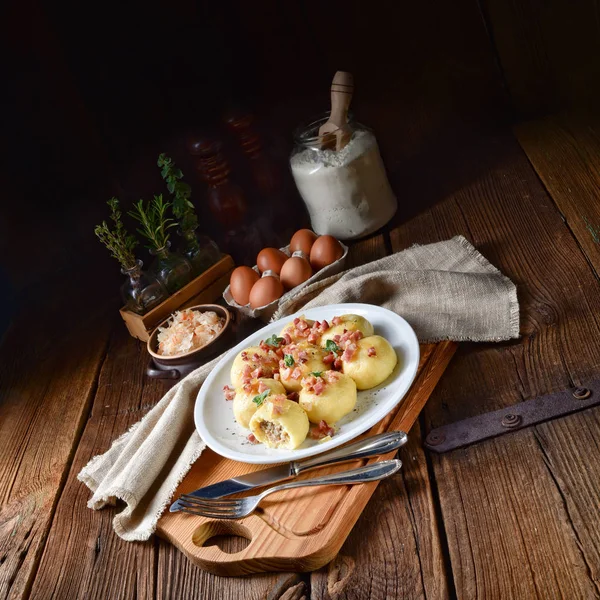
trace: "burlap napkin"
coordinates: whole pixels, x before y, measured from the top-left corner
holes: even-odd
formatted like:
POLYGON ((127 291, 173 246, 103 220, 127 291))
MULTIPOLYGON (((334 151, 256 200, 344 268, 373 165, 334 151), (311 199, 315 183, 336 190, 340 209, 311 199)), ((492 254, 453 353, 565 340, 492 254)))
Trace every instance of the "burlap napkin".
MULTIPOLYGON (((365 302, 385 307, 403 316, 412 326, 423 343, 449 339, 459 341, 499 341, 519 337, 519 310, 515 285, 495 268, 464 237, 456 237, 448 241, 412 248, 329 278, 310 286, 279 308, 273 318, 277 319, 305 308, 345 302, 365 302)), ((107 452, 91 460, 77 476, 94 492, 87 506, 99 509, 120 499, 126 503, 125 509, 114 517, 114 531, 125 540, 146 540, 155 530, 158 519, 170 501, 178 485, 205 447, 194 426, 193 411, 196 396, 201 384, 220 359, 220 357, 195 371, 171 389, 143 419, 115 441, 107 452)))

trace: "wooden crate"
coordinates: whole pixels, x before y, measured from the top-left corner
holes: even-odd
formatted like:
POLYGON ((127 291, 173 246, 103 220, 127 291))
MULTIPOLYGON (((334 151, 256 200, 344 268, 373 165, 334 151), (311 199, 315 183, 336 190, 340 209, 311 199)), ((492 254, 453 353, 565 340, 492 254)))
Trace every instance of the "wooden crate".
POLYGON ((184 308, 195 305, 213 302, 220 298, 223 292, 229 283, 230 275, 234 267, 233 259, 228 255, 224 255, 222 259, 146 314, 140 315, 127 310, 123 307, 119 311, 125 323, 130 334, 144 342, 147 342, 153 329, 175 311, 184 308))

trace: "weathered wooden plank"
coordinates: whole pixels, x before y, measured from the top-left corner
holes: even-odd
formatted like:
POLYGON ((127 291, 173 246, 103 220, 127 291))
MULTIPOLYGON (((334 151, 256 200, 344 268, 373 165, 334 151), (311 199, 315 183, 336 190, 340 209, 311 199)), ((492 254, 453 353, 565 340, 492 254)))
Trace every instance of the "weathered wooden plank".
MULTIPOLYGON (((445 571, 442 546, 426 461, 423 453, 420 427, 417 422, 412 428, 408 444, 400 453, 403 464, 402 477, 382 482, 335 560, 311 575, 311 598, 320 599, 390 598, 395 597, 418 598, 446 598, 448 594, 447 576, 445 571)), ((386 250, 383 235, 352 245, 353 266, 385 256, 386 250)))
MULTIPOLYGON (((593 315, 599 312, 597 281, 579 248, 513 140, 501 136, 488 146, 496 165, 489 173, 457 191, 433 209, 392 233, 392 247, 402 247, 417 241, 443 239, 460 232, 468 236, 484 254, 518 284, 522 313, 522 339, 519 343, 466 345, 459 351, 425 410, 427 428, 516 402, 563 387, 597 372, 600 356, 597 324, 593 315)), ((432 459, 448 543, 455 586, 458 597, 597 597, 596 572, 587 566, 596 556, 600 542, 593 526, 583 527, 581 521, 570 520, 563 499, 565 493, 556 475, 547 468, 547 456, 563 454, 562 443, 570 443, 570 457, 577 456, 576 464, 584 464, 590 480, 600 477, 600 450, 581 439, 555 439, 543 449, 537 439, 540 427, 554 432, 565 426, 562 422, 550 423, 432 459)), ((583 512, 589 494, 572 502, 583 512)), ((570 491, 577 497, 574 485, 570 491)))
POLYGON ((386 255, 386 250, 383 236, 381 234, 350 244, 345 268, 348 269, 382 258, 386 255))
POLYGON ((420 428, 417 422, 411 431, 408 444, 399 453, 403 462, 402 477, 395 477, 381 483, 335 560, 311 575, 311 598, 318 600, 366 599, 411 598, 446 599, 449 593, 436 516, 426 460, 422 447, 420 428))
POLYGON ((596 3, 591 0, 574 2, 561 1, 548 3, 537 0, 484 0, 482 3, 505 80, 516 109, 521 114, 535 115, 552 113, 558 109, 585 104, 593 107, 597 96, 600 71, 600 41, 596 3))
POLYGON ((129 336, 118 316, 111 321, 114 331, 106 359, 102 367, 91 413, 85 427, 63 492, 60 498, 32 591, 34 598, 153 598, 155 593, 155 572, 156 550, 154 543, 127 543, 117 537, 112 528, 112 517, 121 508, 92 511, 86 505, 90 492, 75 476, 92 457, 107 450, 112 441, 143 416, 160 398, 164 390, 160 382, 146 379, 144 373, 147 356, 145 346, 129 336))
POLYGON ((36 571, 58 497, 68 471, 74 447, 78 440, 92 399, 97 376, 107 345, 106 317, 101 314, 86 314, 82 299, 72 294, 74 305, 67 316, 62 302, 25 304, 4 339, 0 354, 1 401, 0 406, 0 597, 20 597, 27 593, 36 571), (97 330, 97 334, 90 340, 87 327, 97 330), (61 336, 51 335, 59 326, 61 330, 61 336))
MULTIPOLYGON (((190 561, 176 548, 164 540, 160 540, 157 578, 157 598, 187 598, 191 599, 216 598, 224 600, 235 600, 242 598, 249 600, 261 600, 265 598, 272 600, 307 597, 308 591, 304 579, 299 574, 285 573, 252 575, 247 577, 218 577, 204 571, 190 561)), ((220 542, 221 548, 236 551, 235 540, 225 538, 220 542)))
POLYGON ((597 274, 600 274, 600 204, 598 200, 600 193, 600 171, 598 167, 600 156, 600 125, 597 118, 568 114, 564 114, 517 125, 515 129, 516 136, 533 166, 582 248, 597 274))

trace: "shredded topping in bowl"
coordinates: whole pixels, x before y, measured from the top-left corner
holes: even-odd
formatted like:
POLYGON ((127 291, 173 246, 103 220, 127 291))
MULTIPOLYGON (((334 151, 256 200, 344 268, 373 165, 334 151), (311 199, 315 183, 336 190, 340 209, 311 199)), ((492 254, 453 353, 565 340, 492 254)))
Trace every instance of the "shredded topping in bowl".
POLYGON ((159 328, 157 353, 164 356, 174 356, 186 353, 203 347, 215 339, 224 327, 225 320, 212 311, 202 312, 191 309, 185 309, 174 313, 167 326, 159 328))

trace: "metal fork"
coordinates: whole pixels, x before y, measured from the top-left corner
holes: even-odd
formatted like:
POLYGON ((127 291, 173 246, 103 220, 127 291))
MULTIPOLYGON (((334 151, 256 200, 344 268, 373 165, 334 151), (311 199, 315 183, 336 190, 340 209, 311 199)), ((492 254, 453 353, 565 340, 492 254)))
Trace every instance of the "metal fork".
POLYGON ((221 519, 240 519, 252 513, 266 496, 279 491, 302 487, 325 485, 346 485, 364 483, 380 480, 395 474, 402 466, 400 459, 392 459, 371 464, 358 468, 302 481, 296 481, 272 487, 257 495, 236 499, 221 498, 213 499, 203 499, 188 495, 182 495, 180 500, 183 512, 206 517, 221 519))

